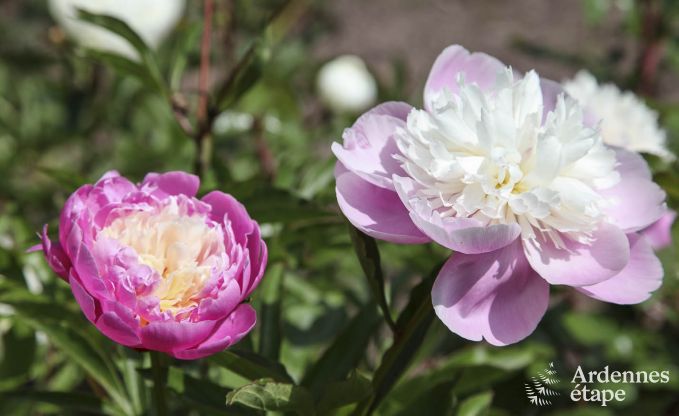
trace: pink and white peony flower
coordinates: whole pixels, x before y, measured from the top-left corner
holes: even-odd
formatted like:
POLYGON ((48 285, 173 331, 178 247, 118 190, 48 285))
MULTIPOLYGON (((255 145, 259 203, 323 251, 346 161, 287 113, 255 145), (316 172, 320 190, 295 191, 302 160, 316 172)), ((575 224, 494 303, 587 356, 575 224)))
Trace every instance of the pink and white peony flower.
POLYGON ((61 213, 58 241, 51 241, 47 235, 47 226, 43 229, 42 248, 52 269, 69 283, 75 298, 87 318, 103 333, 114 341, 129 347, 161 351, 180 359, 196 359, 221 351, 243 338, 255 325, 256 313, 250 305, 244 302, 260 282, 266 265, 267 249, 261 238, 258 224, 250 218, 244 207, 231 196, 218 191, 211 192, 199 200, 195 196, 200 183, 197 177, 183 172, 149 173, 141 184, 135 185, 115 172, 109 172, 93 185, 84 185, 69 197, 61 213))
POLYGON ((335 143, 332 149, 338 159, 336 170, 336 191, 340 208, 352 224, 373 237, 397 243, 415 244, 433 241, 457 252, 444 265, 431 291, 435 312, 450 330, 470 340, 485 340, 498 346, 518 342, 533 332, 548 306, 550 284, 569 285, 590 296, 608 302, 627 304, 641 302, 660 286, 663 271, 648 242, 638 233, 666 214, 665 193, 652 181, 649 169, 641 156, 623 149, 608 147, 576 101, 565 95, 558 84, 541 78, 533 71, 521 76, 486 54, 469 52, 460 46, 452 46, 443 51, 434 64, 424 90, 424 110, 399 102, 384 103, 370 110, 345 131, 343 145, 335 143))

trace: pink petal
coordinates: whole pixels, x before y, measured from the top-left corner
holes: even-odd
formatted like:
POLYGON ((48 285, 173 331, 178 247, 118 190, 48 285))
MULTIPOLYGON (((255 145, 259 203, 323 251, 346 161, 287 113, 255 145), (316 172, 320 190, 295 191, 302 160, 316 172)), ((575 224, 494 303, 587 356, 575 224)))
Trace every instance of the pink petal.
POLYGON ((621 272, 609 279, 595 285, 576 288, 581 292, 596 299, 617 304, 635 304, 647 300, 655 290, 661 286, 663 274, 663 269, 661 263, 644 237, 637 234, 628 234, 630 249, 630 259, 628 264, 621 272))
POLYGON ((606 213, 610 218, 612 222, 626 232, 638 231, 656 222, 666 212, 665 197, 665 192, 656 184, 652 180, 646 164, 640 155, 621 149, 615 149, 619 165, 616 169, 620 174, 620 182, 611 188, 600 191, 603 196, 611 200, 612 205, 606 208, 606 213))
POLYGON ((390 180, 393 174, 404 175, 400 162, 394 159, 394 155, 400 154, 394 138, 396 129, 405 127, 405 120, 412 107, 406 103, 396 102, 387 102, 374 108, 360 117, 351 128, 345 130, 343 137, 343 145, 333 143, 332 150, 336 157, 345 167, 373 185, 394 190, 390 180))
POLYGON ((167 195, 185 195, 189 197, 194 197, 199 189, 200 181, 196 175, 190 174, 180 171, 173 171, 160 174, 156 173, 148 173, 140 185, 142 189, 147 190, 154 194, 167 195))
POLYGON ((549 284, 529 267, 518 241, 500 250, 487 253, 470 255, 455 253, 445 264, 439 274, 432 289, 432 300, 436 314, 451 331, 469 340, 479 341, 484 338, 493 345, 506 345, 520 341, 532 333, 548 307, 549 295, 549 284))
POLYGON ((654 250, 659 250, 667 247, 672 244, 672 233, 671 235, 672 226, 677 215, 676 211, 668 210, 661 218, 650 226, 642 230, 641 233, 643 235, 654 250))
POLYGON ((230 280, 225 288, 220 291, 216 299, 210 298, 204 298, 200 303, 198 310, 198 316, 200 320, 217 320, 222 319, 229 315, 233 310, 242 300, 241 289, 236 280, 230 280))
POLYGON ((122 305, 111 302, 107 302, 105 310, 98 319, 95 325, 101 332, 114 341, 123 345, 131 347, 141 347, 142 343, 139 334, 140 330, 139 319, 133 315, 131 311, 122 305))
POLYGON ((199 321, 197 322, 168 320, 151 322, 140 330, 141 334, 142 345, 146 348, 159 351, 168 352, 192 347, 204 341, 211 333, 215 327, 216 321, 199 321))
POLYGON ((179 359, 190 360, 201 358, 221 351, 239 341, 252 330, 256 322, 256 311, 248 304, 242 304, 234 310, 230 316, 223 320, 211 335, 199 345, 191 349, 175 350, 169 354, 179 359))
POLYGON ((402 202, 409 211, 409 215, 412 221, 421 232, 443 246, 452 250, 468 254, 478 254, 497 250, 510 244, 520 235, 520 227, 516 224, 499 224, 487 226, 474 219, 466 218, 442 217, 438 211, 432 210, 428 203, 413 196, 416 185, 413 179, 395 176, 393 180, 402 202))
POLYGON ((603 224, 592 236, 593 240, 590 245, 581 244, 568 239, 564 236, 561 237, 566 245, 564 249, 556 247, 552 241, 539 236, 533 240, 524 240, 523 245, 525 254, 532 268, 551 284, 563 284, 573 286, 587 286, 602 282, 618 274, 627 264, 629 260, 629 244, 626 236, 618 227, 608 224, 603 224))
POLYGON ((219 191, 212 191, 203 197, 201 201, 211 206, 210 218, 219 223, 222 223, 226 217, 230 221, 235 237, 239 244, 246 245, 247 236, 253 232, 257 225, 250 217, 245 208, 242 204, 230 195, 219 191))
POLYGON ((458 92, 457 76, 462 74, 467 83, 475 83, 483 90, 488 90, 494 86, 498 73, 504 70, 505 65, 495 58, 483 53, 470 53, 463 46, 453 45, 448 47, 438 56, 433 65, 425 85, 424 94, 425 108, 429 109, 433 98, 437 92, 445 88, 454 93, 458 92))
POLYGON ((49 265, 56 274, 64 280, 68 280, 69 270, 71 267, 71 262, 67 255, 62 248, 60 243, 51 241, 48 236, 48 227, 46 224, 43 228, 41 239, 42 239, 42 250, 49 265))
POLYGON ((427 243, 429 240, 413 223, 409 217, 408 212, 395 192, 374 185, 364 180, 356 174, 348 171, 338 162, 335 172, 336 180, 336 193, 340 209, 352 224, 363 232, 375 238, 396 243, 409 244, 427 243))
POLYGON ((71 288, 73 294, 76 300, 87 319, 91 322, 96 322, 97 318, 97 305, 94 299, 82 286, 78 281, 79 280, 72 269, 68 282, 71 288))

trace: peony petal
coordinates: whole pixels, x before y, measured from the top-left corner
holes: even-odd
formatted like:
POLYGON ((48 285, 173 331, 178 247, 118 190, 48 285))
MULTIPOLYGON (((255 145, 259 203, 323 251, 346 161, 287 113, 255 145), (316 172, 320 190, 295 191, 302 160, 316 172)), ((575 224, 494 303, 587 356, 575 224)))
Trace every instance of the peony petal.
POLYGON ((576 288, 581 292, 596 299, 617 304, 635 304, 647 300, 655 290, 661 286, 663 275, 663 269, 659 260, 655 255, 651 246, 642 235, 635 234, 629 234, 630 256, 629 263, 621 272, 609 279, 595 285, 576 288))
POLYGON ((666 211, 665 198, 665 193, 650 177, 650 173, 644 160, 640 155, 618 148, 616 154, 619 164, 616 169, 620 175, 620 181, 611 188, 600 191, 603 196, 609 199, 612 203, 605 211, 613 223, 627 233, 640 230, 649 226, 661 218, 666 211))
POLYGON ((672 233, 671 235, 672 226, 677 215, 676 211, 668 210, 661 218, 650 226, 642 230, 641 233, 643 235, 654 250, 659 250, 668 247, 672 244, 672 233))
POLYGON ((540 236, 533 240, 524 240, 523 245, 525 254, 532 268, 551 284, 563 284, 573 286, 588 286, 602 282, 618 274, 627 264, 629 260, 629 247, 627 236, 618 228, 609 224, 603 224, 592 236, 593 240, 590 245, 581 244, 568 239, 562 235, 566 248, 558 248, 552 241, 540 236))
POLYGON ((201 201, 211 206, 210 218, 219 223, 223 222, 226 216, 230 222, 236 239, 239 244, 245 245, 247 240, 246 236, 252 233, 257 224, 251 218, 243 205, 230 195, 219 191, 212 191, 203 197, 201 201))
POLYGON ((348 171, 338 162, 335 172, 336 180, 336 194, 340 208, 349 221, 356 227, 367 234, 375 238, 396 243, 411 244, 425 243, 430 241, 413 223, 409 217, 408 212, 395 192, 370 184, 354 173, 348 171))
POLYGON ((149 191, 155 195, 185 195, 189 197, 194 197, 199 189, 200 181, 196 175, 190 174, 180 171, 172 171, 160 174, 156 173, 148 173, 140 185, 143 190, 149 191))
POLYGON ((91 294, 86 291, 79 282, 74 270, 71 270, 68 282, 71 288, 73 294, 76 300, 87 319, 91 322, 96 322, 97 318, 97 306, 95 301, 91 294))
POLYGON ((44 225, 41 237, 42 241, 41 247, 45 257, 49 265, 56 274, 64 280, 68 280, 69 270, 71 267, 71 262, 69 258, 62 248, 60 243, 51 241, 48 236, 48 226, 44 225))
POLYGON ((454 254, 443 266, 432 288, 432 300, 436 314, 451 331, 467 339, 478 341, 484 338, 493 345, 506 345, 520 341, 532 333, 546 311, 549 301, 549 284, 529 267, 518 242, 496 251, 480 254, 454 254))
POLYGON ((216 321, 199 321, 197 322, 168 320, 151 322, 140 330, 141 334, 142 345, 146 348, 159 351, 168 352, 192 347, 204 341, 210 334, 216 325, 216 321))
POLYGON ((114 302, 107 302, 105 309, 106 309, 95 323, 96 327, 105 335, 116 342, 129 347, 141 347, 142 345, 139 335, 139 321, 127 308, 114 302))
POLYGON ((409 211, 409 216, 418 229, 433 240, 449 249, 467 254, 478 254, 497 250, 510 244, 520 235, 520 227, 516 224, 498 224, 487 226, 474 219, 468 218, 461 218, 443 217, 436 211, 430 208, 427 202, 411 197, 416 185, 412 179, 395 176, 393 180, 402 202, 409 211))
POLYGON ((430 109, 430 105, 436 93, 445 88, 454 93, 458 92, 457 78, 461 74, 467 83, 475 83, 483 90, 491 89, 494 85, 498 74, 505 69, 505 65, 495 58, 483 53, 471 53, 459 45, 453 45, 448 47, 438 56, 433 65, 425 85, 424 94, 425 108, 430 109))
POLYGON ((223 320, 211 335, 207 339, 197 346, 191 349, 175 350, 169 354, 179 359, 189 360, 201 358, 221 351, 239 341, 252 330, 256 322, 256 311, 248 304, 241 304, 232 312, 230 316, 223 320))
POLYGON ((404 128, 406 118, 412 107, 406 103, 396 102, 388 102, 374 108, 360 117, 351 128, 345 130, 343 137, 343 145, 333 143, 332 150, 336 157, 345 167, 373 185, 392 190, 391 178, 393 174, 404 175, 400 162, 393 157, 400 153, 393 136, 398 128, 404 128))
POLYGON ((225 288, 221 289, 216 299, 210 298, 204 298, 200 303, 198 310, 198 318, 201 320, 217 320, 222 319, 229 315, 242 300, 241 289, 236 280, 230 280, 225 288))

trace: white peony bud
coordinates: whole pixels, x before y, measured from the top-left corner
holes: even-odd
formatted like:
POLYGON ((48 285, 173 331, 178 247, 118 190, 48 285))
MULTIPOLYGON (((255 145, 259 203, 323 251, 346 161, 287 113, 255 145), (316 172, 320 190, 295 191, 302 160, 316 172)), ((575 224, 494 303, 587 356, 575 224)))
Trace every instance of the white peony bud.
POLYGON ((77 16, 77 9, 82 9, 93 13, 114 16, 126 22, 152 48, 157 47, 173 28, 182 16, 186 0, 49 0, 49 8, 52 15, 59 25, 80 45, 90 48, 115 53, 133 59, 138 59, 138 54, 128 42, 119 36, 103 28, 79 20, 77 16))
POLYGON ((377 83, 361 58, 351 55, 342 55, 328 62, 319 70, 317 81, 317 87, 321 100, 332 110, 339 113, 346 112, 352 113, 362 111, 373 105, 377 97, 377 83))

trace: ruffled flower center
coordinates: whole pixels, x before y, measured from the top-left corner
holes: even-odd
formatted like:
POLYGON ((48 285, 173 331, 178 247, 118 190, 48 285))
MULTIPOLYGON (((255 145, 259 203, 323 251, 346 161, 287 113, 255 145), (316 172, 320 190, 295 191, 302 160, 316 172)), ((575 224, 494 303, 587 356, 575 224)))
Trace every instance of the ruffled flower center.
POLYGON ((202 290, 215 271, 223 269, 228 263, 222 233, 219 227, 210 226, 205 217, 197 213, 189 213, 174 198, 170 198, 168 203, 156 209, 133 212, 115 219, 106 227, 101 230, 98 236, 112 239, 132 249, 137 253, 139 262, 150 267, 157 273, 157 281, 152 295, 158 298, 161 312, 168 311, 174 313, 195 306, 200 302, 202 290))
POLYGON ((456 95, 445 89, 438 93, 429 104, 430 110, 411 110, 405 128, 397 129, 396 140, 402 155, 397 156, 406 172, 420 184, 416 194, 443 216, 473 218, 485 224, 519 224, 524 238, 535 238, 537 233, 549 238, 559 246, 563 245, 562 234, 581 242, 587 242, 604 217, 603 209, 608 202, 598 191, 612 186, 619 181, 614 152, 604 146, 598 132, 584 124, 582 108, 575 102, 562 94, 558 99, 555 108, 543 117, 543 100, 539 77, 533 70, 517 81, 509 68, 498 74, 495 88, 484 92, 475 84, 469 84, 459 77, 459 91, 456 95))

